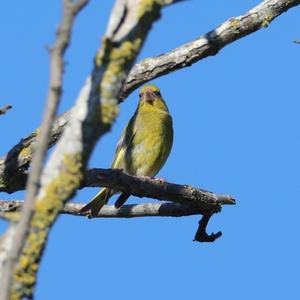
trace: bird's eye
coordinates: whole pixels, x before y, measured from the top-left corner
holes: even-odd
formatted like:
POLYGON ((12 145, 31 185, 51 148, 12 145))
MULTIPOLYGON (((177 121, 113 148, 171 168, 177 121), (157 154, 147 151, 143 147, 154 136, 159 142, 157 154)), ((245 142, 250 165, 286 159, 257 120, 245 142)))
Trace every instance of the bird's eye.
POLYGON ((160 91, 155 91, 155 93, 154 91, 155 95, 161 97, 161 95, 160 91))
POLYGON ((139 98, 143 97, 142 96, 142 93, 139 93, 139 98))

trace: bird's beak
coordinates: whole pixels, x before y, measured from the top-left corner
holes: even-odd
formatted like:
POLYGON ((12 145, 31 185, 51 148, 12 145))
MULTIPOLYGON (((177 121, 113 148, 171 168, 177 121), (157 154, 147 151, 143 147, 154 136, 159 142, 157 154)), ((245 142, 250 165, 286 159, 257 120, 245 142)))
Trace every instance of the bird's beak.
POLYGON ((142 95, 142 101, 148 102, 152 103, 155 99, 155 95, 154 92, 153 92, 150 90, 146 90, 142 95))

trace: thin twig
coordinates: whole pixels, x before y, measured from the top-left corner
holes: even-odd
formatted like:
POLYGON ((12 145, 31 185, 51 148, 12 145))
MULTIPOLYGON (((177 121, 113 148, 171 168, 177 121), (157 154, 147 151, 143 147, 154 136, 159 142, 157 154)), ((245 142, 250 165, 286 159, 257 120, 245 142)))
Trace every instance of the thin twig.
MULTIPOLYGON (((180 204, 178 203, 171 203, 148 203, 136 204, 124 205, 118 209, 113 206, 115 205, 107 205, 103 206, 96 217, 97 218, 124 218, 147 217, 180 217, 194 215, 198 215, 202 213, 198 208, 180 204)), ((6 213, 15 212, 20 211, 25 201, 19 200, 12 200, 8 201, 4 200, 0 200, 0 214, 4 219, 6 213)), ((64 208, 59 212, 62 214, 67 214, 75 216, 86 216, 86 213, 81 213, 80 210, 85 204, 81 203, 67 203, 64 208)))
POLYGON ((0 115, 2 115, 6 113, 6 112, 12 108, 12 105, 8 104, 4 106, 5 107, 0 108, 0 115))
POLYGON ((34 201, 39 189, 39 185, 42 169, 43 162, 47 151, 51 128, 56 115, 57 109, 60 101, 62 90, 62 80, 64 63, 63 58, 64 53, 69 44, 74 20, 77 14, 82 7, 87 4, 88 0, 80 0, 75 4, 70 0, 64 0, 62 20, 58 28, 56 40, 54 46, 50 51, 50 79, 47 103, 45 108, 43 120, 40 132, 38 136, 35 151, 32 160, 32 168, 28 179, 26 196, 21 218, 16 229, 13 244, 2 275, 1 290, 0 300, 5 300, 10 298, 10 291, 12 283, 12 276, 14 268, 26 239, 29 225, 33 211, 35 201, 34 201))

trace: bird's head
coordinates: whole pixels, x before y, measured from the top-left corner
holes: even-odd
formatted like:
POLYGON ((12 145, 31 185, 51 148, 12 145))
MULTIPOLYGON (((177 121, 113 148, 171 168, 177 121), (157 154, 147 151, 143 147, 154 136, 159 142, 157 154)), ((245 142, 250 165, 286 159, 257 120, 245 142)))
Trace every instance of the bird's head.
POLYGON ((168 111, 168 109, 161 95, 160 90, 157 86, 153 85, 146 85, 141 88, 139 96, 140 96, 140 106, 142 107, 155 108, 169 112, 168 111))

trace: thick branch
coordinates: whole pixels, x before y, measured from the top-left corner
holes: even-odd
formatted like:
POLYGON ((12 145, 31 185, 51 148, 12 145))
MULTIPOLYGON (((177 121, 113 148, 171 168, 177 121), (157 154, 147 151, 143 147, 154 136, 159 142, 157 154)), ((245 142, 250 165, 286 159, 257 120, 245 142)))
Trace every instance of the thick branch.
MULTIPOLYGON (((231 196, 225 195, 217 195, 213 193, 187 185, 182 185, 160 181, 155 179, 134 176, 124 173, 120 170, 110 169, 98 169, 94 168, 87 171, 81 184, 81 188, 88 187, 105 187, 112 188, 140 197, 146 197, 182 203, 189 205, 194 204, 198 205, 197 202, 200 201, 203 209, 216 205, 218 205, 218 201, 222 204, 235 204, 234 200, 231 196)), ((27 181, 25 177, 23 181, 27 181)), ((23 189, 24 185, 20 188, 23 189)))
MULTIPOLYGON (((245 14, 236 18, 232 18, 206 34, 195 40, 179 47, 165 54, 152 58, 148 58, 135 65, 132 69, 124 86, 121 96, 125 97, 136 88, 146 82, 163 75, 191 65, 210 55, 215 55, 225 46, 243 37, 269 25, 273 20, 284 12, 293 7, 300 4, 300 0, 268 0, 263 2, 245 14)), ((28 167, 31 161, 32 147, 35 141, 37 130, 26 138, 21 140, 17 145, 10 150, 8 154, 0 159, 0 191, 5 191, 10 193, 18 189, 18 186, 24 178, 23 173, 28 167)), ((68 111, 56 120, 51 135, 49 146, 56 143, 63 129, 70 117, 72 111, 68 111)), ((171 3, 174 1, 166 1, 171 3)))
POLYGON ((218 211, 221 204, 235 204, 234 198, 228 195, 218 195, 208 191, 187 185, 182 185, 160 181, 155 179, 134 176, 124 173, 120 170, 108 169, 110 170, 100 169, 92 169, 87 172, 86 180, 83 182, 83 186, 104 186, 140 197, 149 197, 161 200, 165 200, 175 202, 186 205, 199 208, 203 213, 207 210, 214 212, 218 211))

